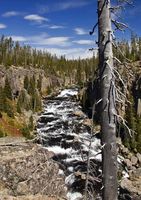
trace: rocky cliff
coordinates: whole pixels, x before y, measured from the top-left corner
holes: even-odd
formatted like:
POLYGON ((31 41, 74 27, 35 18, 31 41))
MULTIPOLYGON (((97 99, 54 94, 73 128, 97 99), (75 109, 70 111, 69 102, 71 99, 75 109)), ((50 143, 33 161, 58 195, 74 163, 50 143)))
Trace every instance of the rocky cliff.
POLYGON ((34 76, 37 82, 40 78, 41 80, 41 89, 42 93, 46 93, 47 92, 47 88, 49 88, 57 86, 61 86, 62 84, 62 80, 58 77, 50 74, 46 74, 44 70, 36 68, 28 67, 26 68, 22 67, 18 67, 12 66, 8 68, 1 66, 0 67, 0 86, 4 87, 6 76, 7 76, 11 86, 13 93, 19 92, 23 89, 24 85, 24 80, 26 76, 30 79, 31 78, 34 76))

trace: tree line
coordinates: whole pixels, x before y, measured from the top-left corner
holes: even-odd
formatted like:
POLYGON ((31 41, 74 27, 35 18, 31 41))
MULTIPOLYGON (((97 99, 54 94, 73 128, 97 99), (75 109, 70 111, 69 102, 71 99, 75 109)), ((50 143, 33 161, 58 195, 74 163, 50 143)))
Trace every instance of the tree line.
POLYGON ((13 41, 11 37, 5 37, 3 34, 0 38, 0 65, 7 67, 14 65, 15 66, 21 66, 27 68, 32 67, 37 68, 44 69, 47 74, 58 75, 62 77, 69 77, 73 79, 75 78, 76 82, 78 81, 79 83, 85 80, 88 80, 90 76, 92 76, 93 71, 94 71, 97 64, 97 59, 98 58, 94 57, 90 59, 67 60, 64 55, 59 58, 55 55, 52 55, 48 52, 43 50, 38 50, 28 45, 22 45, 17 41, 18 42, 13 41))

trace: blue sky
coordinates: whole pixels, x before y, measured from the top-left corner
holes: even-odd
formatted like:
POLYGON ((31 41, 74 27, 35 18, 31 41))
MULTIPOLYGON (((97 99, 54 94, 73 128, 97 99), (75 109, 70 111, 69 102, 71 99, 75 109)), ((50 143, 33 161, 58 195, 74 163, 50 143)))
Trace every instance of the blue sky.
MULTIPOLYGON (((88 34, 93 26, 97 21, 97 14, 96 12, 97 0, 0 0, 0 35, 4 34, 6 36, 12 36, 13 40, 17 40, 24 44, 29 44, 33 47, 41 49, 45 49, 52 53, 59 55, 66 55, 67 58, 76 58, 80 57, 84 58, 92 56, 92 52, 89 52, 88 49, 95 46, 95 40, 97 40, 97 32, 93 37, 88 34)), ((122 15, 122 20, 128 24, 136 34, 141 35, 141 0, 134 0, 134 6, 127 8, 122 15)), ((124 33, 117 33, 117 38, 129 38, 130 32, 129 30, 124 33)))

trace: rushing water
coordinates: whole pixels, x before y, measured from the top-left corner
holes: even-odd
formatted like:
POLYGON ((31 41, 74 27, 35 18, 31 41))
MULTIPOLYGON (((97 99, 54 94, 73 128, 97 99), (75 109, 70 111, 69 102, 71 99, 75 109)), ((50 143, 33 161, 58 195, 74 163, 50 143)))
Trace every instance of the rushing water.
POLYGON ((59 95, 54 97, 48 97, 44 99, 44 111, 41 115, 38 121, 37 129, 38 133, 42 140, 43 145, 50 151, 55 153, 54 159, 59 163, 60 168, 59 173, 65 174, 65 183, 68 188, 68 192, 67 196, 68 200, 77 200, 81 199, 84 193, 85 185, 87 170, 87 166, 88 154, 91 161, 96 164, 92 166, 91 169, 96 175, 101 174, 100 163, 101 163, 100 144, 100 140, 93 136, 92 137, 92 132, 90 127, 85 123, 88 119, 86 115, 82 113, 82 109, 75 97, 78 93, 77 89, 66 89, 61 91, 59 95))

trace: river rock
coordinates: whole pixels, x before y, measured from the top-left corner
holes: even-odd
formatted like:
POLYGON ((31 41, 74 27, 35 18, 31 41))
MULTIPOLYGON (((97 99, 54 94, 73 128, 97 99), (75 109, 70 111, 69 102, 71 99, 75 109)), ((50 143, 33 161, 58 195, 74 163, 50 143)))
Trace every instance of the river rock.
POLYGON ((139 153, 136 154, 136 155, 138 159, 139 163, 140 165, 141 163, 141 154, 139 153))
POLYGON ((128 155, 129 153, 129 152, 128 148, 127 148, 122 145, 122 153, 128 155))
POLYGON ((141 198, 141 180, 137 179, 139 180, 133 181, 132 181, 126 178, 123 178, 121 181, 121 186, 124 190, 125 189, 131 193, 132 195, 135 194, 139 195, 141 198))
POLYGON ((140 179, 141 182, 141 167, 139 168, 137 168, 137 169, 133 171, 132 176, 134 178, 140 179))
POLYGON ((74 112, 74 115, 81 117, 85 117, 85 114, 80 110, 78 110, 74 112))
POLYGON ((131 169, 132 167, 132 162, 128 159, 124 159, 124 163, 125 163, 127 167, 131 169))
POLYGON ((136 156, 132 156, 131 159, 131 161, 132 165, 136 165, 138 161, 137 157, 136 156))
POLYGON ((30 192, 29 191, 28 185, 26 181, 22 181, 24 182, 20 182, 17 186, 17 193, 20 195, 25 195, 30 192))
POLYGON ((36 194, 38 195, 26 195, 14 197, 9 195, 5 195, 1 196, 0 194, 0 200, 67 200, 64 198, 52 196, 40 195, 36 194))
POLYGON ((84 125, 91 127, 92 125, 92 120, 88 119, 85 119, 83 122, 84 125))

